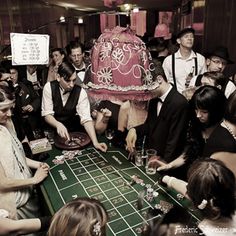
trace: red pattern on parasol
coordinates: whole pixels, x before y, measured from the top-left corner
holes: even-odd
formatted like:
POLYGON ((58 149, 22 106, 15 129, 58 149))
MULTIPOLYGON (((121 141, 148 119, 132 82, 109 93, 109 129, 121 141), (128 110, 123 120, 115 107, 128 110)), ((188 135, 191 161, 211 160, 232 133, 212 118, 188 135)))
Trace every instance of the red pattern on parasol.
POLYGON ((92 49, 91 62, 87 69, 83 87, 88 90, 89 95, 97 99, 106 100, 148 100, 152 98, 152 94, 151 92, 157 85, 153 76, 154 65, 151 56, 144 43, 140 38, 138 38, 130 28, 123 28, 118 26, 111 30, 106 30, 98 39, 92 49))

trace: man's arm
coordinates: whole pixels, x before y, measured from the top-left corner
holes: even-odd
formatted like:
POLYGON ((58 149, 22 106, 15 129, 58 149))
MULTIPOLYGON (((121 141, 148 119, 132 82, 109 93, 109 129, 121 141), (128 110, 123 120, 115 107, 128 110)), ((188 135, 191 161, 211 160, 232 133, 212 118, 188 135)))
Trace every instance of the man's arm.
POLYGON ((56 129, 59 136, 66 139, 66 140, 70 140, 70 137, 67 129, 61 122, 57 121, 53 115, 46 115, 45 118, 45 120, 48 124, 56 129))
POLYGON ((189 198, 187 194, 187 182, 184 181, 176 178, 175 177, 171 177, 167 175, 162 178, 162 180, 165 184, 166 183, 169 188, 173 188, 174 189, 178 192, 182 194, 184 196, 188 198, 189 198))
POLYGON ((170 55, 168 56, 164 59, 162 67, 163 67, 164 71, 168 81, 171 83, 175 82, 173 81, 172 68, 172 55, 170 55))
POLYGON ((107 148, 106 144, 104 143, 99 143, 97 139, 97 136, 96 135, 94 126, 93 121, 86 121, 88 122, 84 123, 84 127, 89 136, 90 137, 95 148, 100 150, 104 152, 106 152, 107 148))

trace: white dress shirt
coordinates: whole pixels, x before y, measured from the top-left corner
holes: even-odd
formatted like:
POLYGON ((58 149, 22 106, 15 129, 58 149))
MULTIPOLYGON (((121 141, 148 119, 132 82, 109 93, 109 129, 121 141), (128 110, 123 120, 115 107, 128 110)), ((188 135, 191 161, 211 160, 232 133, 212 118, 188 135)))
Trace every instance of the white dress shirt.
MULTIPOLYGON (((186 89, 185 85, 186 79, 189 73, 192 72, 193 66, 195 69, 195 59, 197 56, 197 65, 198 69, 197 74, 202 74, 207 71, 206 70, 205 58, 200 54, 193 51, 191 51, 189 58, 185 59, 184 59, 181 54, 179 49, 174 55, 175 57, 175 75, 177 87, 177 90, 181 93, 186 89)), ((167 78, 170 83, 174 84, 172 69, 172 55, 168 55, 170 56, 166 57, 163 63, 163 68, 167 78)), ((195 72, 194 70, 194 74, 195 76, 195 72)))
MULTIPOLYGON (((90 104, 87 95, 86 91, 82 88, 80 94, 76 108, 77 115, 81 116, 80 117, 81 123, 82 125, 88 121, 90 121, 92 120, 90 112, 90 104)), ((53 115, 54 115, 53 104, 51 87, 50 82, 47 82, 44 87, 43 91, 42 104, 42 113, 41 111, 42 116, 53 115)), ((63 106, 65 105, 69 97, 70 93, 63 94, 64 90, 60 88, 60 92, 62 100, 63 106)))
POLYGON ((160 102, 158 102, 157 105, 157 117, 159 115, 160 111, 165 100, 169 93, 172 88, 172 87, 170 84, 169 87, 167 91, 160 97, 158 98, 162 101, 160 102))

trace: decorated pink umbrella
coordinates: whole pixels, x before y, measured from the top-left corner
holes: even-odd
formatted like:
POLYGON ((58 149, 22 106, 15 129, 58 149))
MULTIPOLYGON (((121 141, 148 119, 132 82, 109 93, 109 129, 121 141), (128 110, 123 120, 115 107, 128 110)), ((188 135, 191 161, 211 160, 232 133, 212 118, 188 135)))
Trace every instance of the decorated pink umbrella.
POLYGON ((124 28, 116 26, 113 30, 106 30, 98 39, 92 49, 91 62, 87 69, 83 86, 93 98, 101 100, 138 100, 143 101, 151 99, 152 95, 151 91, 157 86, 153 74, 154 68, 154 64, 152 63, 150 54, 142 40, 136 36, 130 28, 124 28))

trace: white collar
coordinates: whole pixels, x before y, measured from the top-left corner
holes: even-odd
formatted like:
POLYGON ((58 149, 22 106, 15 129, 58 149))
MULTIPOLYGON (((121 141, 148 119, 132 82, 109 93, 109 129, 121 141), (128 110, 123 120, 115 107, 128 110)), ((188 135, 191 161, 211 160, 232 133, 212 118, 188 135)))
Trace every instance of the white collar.
MULTIPOLYGON (((184 59, 186 60, 190 60, 197 57, 196 53, 192 50, 191 49, 191 53, 189 57, 190 58, 184 59)), ((175 54, 175 58, 182 59, 183 58, 180 52, 180 48, 175 54)))
POLYGON ((172 87, 169 83, 169 87, 167 91, 160 97, 159 98, 162 102, 163 103, 168 95, 170 91, 172 88, 172 87))

